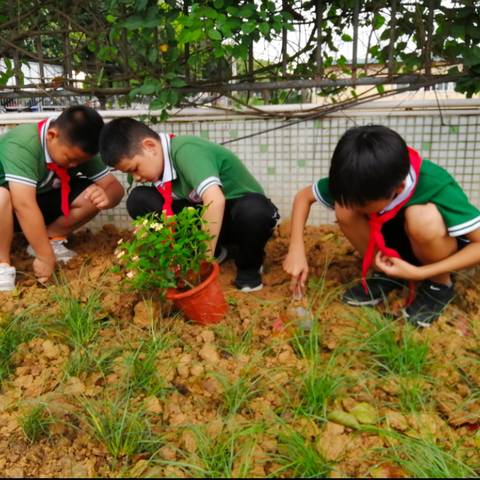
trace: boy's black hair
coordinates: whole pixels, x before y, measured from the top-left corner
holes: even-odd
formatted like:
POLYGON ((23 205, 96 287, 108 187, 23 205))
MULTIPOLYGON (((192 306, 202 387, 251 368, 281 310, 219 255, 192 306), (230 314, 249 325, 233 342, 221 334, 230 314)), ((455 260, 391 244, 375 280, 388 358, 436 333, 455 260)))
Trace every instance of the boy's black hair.
POLYGON ((124 158, 128 159, 132 158, 141 152, 141 142, 146 138, 159 139, 158 134, 145 124, 131 118, 126 117, 113 120, 106 125, 102 132, 100 140, 100 154, 103 161, 108 166, 114 167, 124 158))
POLYGON ((89 107, 80 105, 70 107, 63 111, 59 117, 55 120, 54 125, 60 132, 63 140, 71 146, 77 147, 87 154, 94 155, 98 153, 99 149, 99 144, 100 134, 104 126, 104 121, 97 111, 89 107))
POLYGON ((332 158, 329 175, 329 191, 336 202, 345 207, 364 206, 371 202, 391 198, 395 191, 406 178, 410 170, 410 162, 408 149, 404 140, 395 131, 383 126, 373 125, 349 129, 342 137, 336 147, 332 158))

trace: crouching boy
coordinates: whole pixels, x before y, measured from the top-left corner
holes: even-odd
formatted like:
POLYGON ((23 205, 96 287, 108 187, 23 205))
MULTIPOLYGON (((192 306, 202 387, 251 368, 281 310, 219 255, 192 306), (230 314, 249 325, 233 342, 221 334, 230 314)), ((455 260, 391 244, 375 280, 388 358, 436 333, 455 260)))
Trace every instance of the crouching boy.
POLYGON ((470 204, 464 192, 446 170, 426 160, 422 160, 416 151, 410 149, 396 132, 381 126, 367 126, 348 130, 340 140, 334 152, 328 177, 299 192, 294 200, 291 241, 283 269, 293 277, 292 289, 303 288, 307 279, 308 266, 303 243, 303 231, 311 206, 315 201, 334 211, 341 230, 363 257, 363 282, 347 290, 341 300, 352 306, 376 305, 381 302, 389 292, 404 286, 404 281, 422 281, 415 298, 403 311, 408 321, 417 326, 428 327, 437 319, 455 295, 450 273, 480 263, 480 211, 470 204), (371 265, 373 269, 371 277, 366 279, 367 271, 371 265))
POLYGON ((16 268, 10 264, 10 251, 14 231, 22 231, 29 242, 27 252, 35 258, 33 265, 35 274, 44 283, 51 277, 56 261, 68 261, 76 254, 65 247, 66 236, 92 219, 102 210, 116 206, 124 196, 124 189, 96 154, 99 147, 99 136, 104 124, 99 114, 93 109, 83 106, 75 106, 67 109, 57 118, 52 118, 35 124, 19 125, 0 137, 0 233, 0 291, 12 291, 15 287, 16 268))
POLYGON ((183 208, 197 204, 209 205, 204 215, 209 233, 215 237, 211 246, 211 253, 220 262, 226 253, 220 244, 232 244, 237 246, 236 266, 237 276, 234 284, 238 289, 248 292, 259 290, 263 287, 261 275, 261 269, 264 257, 264 247, 271 236, 278 219, 277 209, 265 195, 263 189, 237 157, 226 148, 192 135, 173 136, 155 132, 146 125, 131 118, 114 119, 106 125, 101 135, 100 148, 102 159, 106 164, 125 173, 130 173, 138 183, 152 183, 152 187, 140 186, 133 189, 127 200, 127 209, 132 219, 154 212, 160 213, 164 210, 168 212, 179 213, 183 208))

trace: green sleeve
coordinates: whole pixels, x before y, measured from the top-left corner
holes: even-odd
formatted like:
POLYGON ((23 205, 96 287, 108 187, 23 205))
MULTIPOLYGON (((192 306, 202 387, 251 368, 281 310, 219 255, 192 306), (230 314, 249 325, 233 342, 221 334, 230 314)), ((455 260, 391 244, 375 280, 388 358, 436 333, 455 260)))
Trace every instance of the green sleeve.
POLYGON ((222 185, 220 178, 220 170, 217 157, 213 151, 207 148, 200 148, 193 144, 184 144, 178 151, 175 158, 175 166, 178 171, 185 179, 190 186, 202 197, 204 192, 213 185, 222 185))
POLYGON ((447 185, 435 195, 432 197, 431 202, 435 204, 440 212, 444 220, 448 230, 449 235, 453 237, 464 235, 480 228, 480 211, 470 203, 466 195, 458 184, 452 178, 452 182, 447 185))
POLYGON ((110 169, 104 164, 99 155, 97 155, 85 163, 76 168, 75 170, 78 171, 92 181, 96 182, 110 173, 110 169))
POLYGON ((315 199, 321 204, 328 209, 332 210, 334 209, 335 201, 331 196, 329 192, 329 186, 328 177, 321 179, 316 183, 314 183, 312 188, 315 199))
POLYGON ((0 157, 4 172, 6 181, 19 183, 34 187, 37 187, 38 182, 41 180, 39 176, 39 160, 32 151, 15 142, 6 142, 2 145, 2 149, 0 157))

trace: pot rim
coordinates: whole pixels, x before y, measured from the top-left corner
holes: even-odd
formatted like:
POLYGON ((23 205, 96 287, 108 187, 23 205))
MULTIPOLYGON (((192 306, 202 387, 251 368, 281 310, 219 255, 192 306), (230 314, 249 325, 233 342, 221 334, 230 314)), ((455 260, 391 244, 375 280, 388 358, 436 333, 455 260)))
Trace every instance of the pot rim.
POLYGON ((211 272, 207 279, 199 285, 192 289, 185 292, 179 293, 174 293, 166 292, 165 297, 170 300, 180 300, 192 296, 206 288, 210 284, 213 282, 218 275, 219 271, 219 267, 217 263, 212 261, 213 262, 201 262, 204 263, 208 263, 213 267, 211 272))

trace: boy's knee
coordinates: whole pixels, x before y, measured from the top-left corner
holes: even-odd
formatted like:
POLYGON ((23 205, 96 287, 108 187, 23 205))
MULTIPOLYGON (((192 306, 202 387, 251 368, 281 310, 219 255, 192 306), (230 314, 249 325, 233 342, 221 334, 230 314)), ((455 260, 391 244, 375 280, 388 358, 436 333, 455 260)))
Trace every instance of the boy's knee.
POLYGON ((10 192, 7 188, 1 187, 0 188, 0 203, 2 207, 2 209, 10 207, 12 207, 11 197, 10 192))
POLYGON ((252 193, 244 196, 238 200, 235 217, 240 218, 247 222, 251 223, 253 222, 260 225, 264 223, 268 225, 270 221, 275 221, 277 210, 268 198, 261 194, 252 193))
POLYGON ((423 205, 414 205, 407 208, 405 212, 405 230, 410 238, 420 243, 428 243, 438 238, 446 236, 448 233, 444 220, 436 206, 431 203, 423 205))

